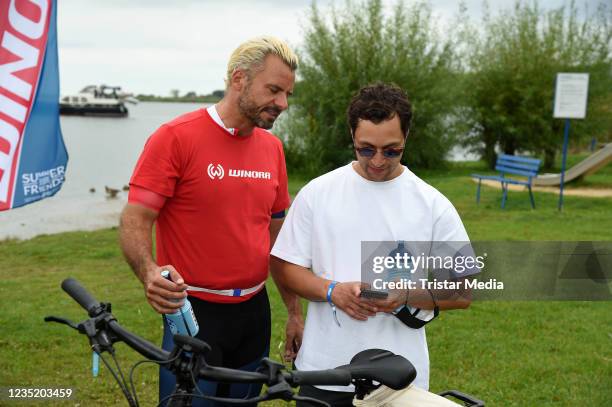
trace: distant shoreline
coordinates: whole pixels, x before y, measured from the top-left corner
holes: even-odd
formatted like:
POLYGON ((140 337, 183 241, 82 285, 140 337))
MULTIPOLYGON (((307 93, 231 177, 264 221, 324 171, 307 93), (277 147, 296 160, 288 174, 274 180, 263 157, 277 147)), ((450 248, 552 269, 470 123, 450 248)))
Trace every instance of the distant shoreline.
POLYGON ((153 102, 176 103, 208 103, 213 104, 219 102, 222 98, 214 97, 197 97, 193 98, 177 97, 178 98, 170 97, 153 96, 143 95, 138 95, 137 98, 140 102, 153 102))

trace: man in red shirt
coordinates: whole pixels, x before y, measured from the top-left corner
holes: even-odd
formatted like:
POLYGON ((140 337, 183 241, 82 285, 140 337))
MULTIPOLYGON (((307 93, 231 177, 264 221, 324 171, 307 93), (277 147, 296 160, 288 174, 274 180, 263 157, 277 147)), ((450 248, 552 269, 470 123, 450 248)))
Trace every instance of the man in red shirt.
MULTIPOLYGON (((228 64, 225 96, 218 104, 183 115, 161 126, 148 140, 131 177, 129 200, 121 216, 120 243, 126 259, 144 286, 147 301, 157 312, 164 314, 176 312, 188 295, 200 327, 197 337, 207 342, 212 348, 206 359, 212 365, 254 370, 269 351, 270 331, 270 308, 264 284, 268 275, 269 253, 282 223, 289 200, 282 142, 267 131, 280 113, 286 109, 294 86, 297 58, 285 43, 271 37, 262 37, 245 42, 234 51, 228 64), (156 260, 152 255, 152 226, 156 225, 156 260), (161 277, 161 270, 170 270, 172 282, 161 277)), ((301 341, 303 322, 298 297, 279 288, 289 312, 286 355, 293 358, 301 341)), ((223 397, 252 397, 260 393, 260 386, 235 384, 229 385, 200 381, 199 386, 204 394, 223 397)), ((160 401, 174 390, 174 377, 164 369, 160 369, 160 401)), ((169 326, 165 322, 163 348, 172 349, 173 344, 169 326)))

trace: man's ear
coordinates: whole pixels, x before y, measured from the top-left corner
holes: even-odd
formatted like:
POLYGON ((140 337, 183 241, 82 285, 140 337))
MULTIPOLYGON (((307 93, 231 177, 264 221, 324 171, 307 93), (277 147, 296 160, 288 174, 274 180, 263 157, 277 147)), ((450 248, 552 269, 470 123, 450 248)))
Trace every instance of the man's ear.
POLYGON ((245 71, 241 69, 235 69, 232 73, 230 79, 230 87, 235 90, 237 91, 241 91, 245 86, 248 79, 248 77, 245 71))

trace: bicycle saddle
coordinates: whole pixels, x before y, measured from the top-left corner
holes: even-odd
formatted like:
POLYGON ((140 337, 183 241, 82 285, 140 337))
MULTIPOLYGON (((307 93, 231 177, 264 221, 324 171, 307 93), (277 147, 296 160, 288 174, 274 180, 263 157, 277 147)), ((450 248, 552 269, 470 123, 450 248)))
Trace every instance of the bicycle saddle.
POLYGON ((407 387, 416 378, 416 370, 412 363, 405 358, 388 351, 380 349, 369 349, 360 352, 353 357, 348 365, 339 366, 338 369, 345 369, 349 371, 353 380, 377 382, 386 386, 394 390, 399 390, 407 387))

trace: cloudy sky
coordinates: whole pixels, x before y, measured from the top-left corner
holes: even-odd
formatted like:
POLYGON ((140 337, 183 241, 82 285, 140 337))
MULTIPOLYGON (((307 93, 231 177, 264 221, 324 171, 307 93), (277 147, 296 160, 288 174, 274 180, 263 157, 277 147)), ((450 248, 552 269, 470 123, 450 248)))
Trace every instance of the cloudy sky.
MULTIPOLYGON (((65 94, 76 92, 88 84, 105 84, 122 86, 127 92, 169 95, 173 88, 182 92, 210 93, 216 89, 222 89, 225 67, 230 54, 243 40, 260 35, 274 35, 289 42, 292 46, 299 47, 302 40, 303 27, 311 0, 68 0, 58 0, 58 34, 61 92, 65 94)), ((450 22, 457 10, 459 2, 455 0, 429 0, 441 26, 450 22)), ((474 19, 481 16, 482 0, 464 0, 474 19)), ((492 12, 511 5, 511 0, 489 0, 492 12)), ((546 8, 559 7, 565 0, 540 0, 540 5, 546 8)), ((324 10, 332 0, 318 0, 317 4, 324 10)), ((385 0, 388 9, 396 0, 385 0)), ((335 2, 340 5, 345 3, 341 0, 335 2)), ((588 0, 589 4, 599 0, 588 0)))

